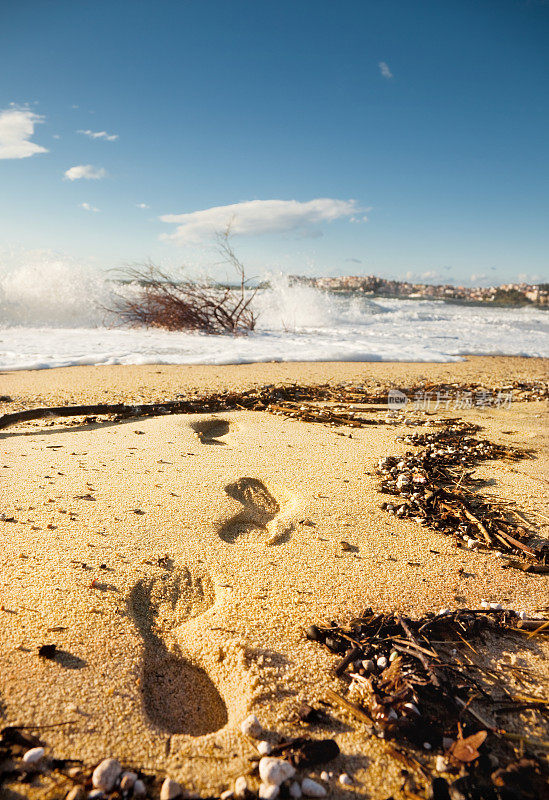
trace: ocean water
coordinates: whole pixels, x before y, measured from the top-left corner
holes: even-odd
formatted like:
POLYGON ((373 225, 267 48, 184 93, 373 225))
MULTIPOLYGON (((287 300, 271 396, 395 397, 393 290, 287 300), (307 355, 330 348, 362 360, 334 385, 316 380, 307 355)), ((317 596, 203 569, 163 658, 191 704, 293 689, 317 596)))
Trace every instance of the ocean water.
POLYGON ((254 301, 259 317, 257 330, 247 336, 232 337, 123 327, 109 309, 114 284, 104 276, 55 258, 46 264, 24 265, 0 275, 0 370, 37 369, 76 365, 113 364, 236 364, 276 361, 456 361, 468 354, 539 356, 549 357, 549 312, 533 308, 495 308, 448 304, 441 301, 351 297, 327 293, 306 287, 291 287, 283 276, 271 277, 271 288, 258 293, 254 301))

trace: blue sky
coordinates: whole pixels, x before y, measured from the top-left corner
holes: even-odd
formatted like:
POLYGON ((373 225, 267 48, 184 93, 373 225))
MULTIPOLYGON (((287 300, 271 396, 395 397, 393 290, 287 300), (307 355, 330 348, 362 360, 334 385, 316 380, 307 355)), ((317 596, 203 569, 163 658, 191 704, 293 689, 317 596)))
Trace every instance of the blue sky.
POLYGON ((531 0, 338 0, 276 0, 20 0, 0 6, 0 248, 7 262, 9 249, 54 250, 104 268, 151 258, 164 264, 214 262, 213 234, 232 220, 235 248, 254 274, 270 268, 310 274, 366 273, 440 281, 504 282, 519 277, 549 280, 548 229, 549 3, 531 0))

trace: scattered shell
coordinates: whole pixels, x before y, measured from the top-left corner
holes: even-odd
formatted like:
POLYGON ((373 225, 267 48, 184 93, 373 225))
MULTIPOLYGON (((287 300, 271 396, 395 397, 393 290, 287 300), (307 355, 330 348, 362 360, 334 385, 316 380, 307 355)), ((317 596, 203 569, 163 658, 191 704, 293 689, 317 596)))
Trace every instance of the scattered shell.
POLYGON ((179 783, 167 777, 164 781, 161 788, 160 795, 160 800, 173 800, 182 796, 182 788, 179 783))
POLYGON ((263 757, 259 763, 259 774, 261 779, 264 783, 271 784, 278 786, 286 780, 293 777, 296 771, 292 764, 285 760, 272 757, 263 757))
POLYGON ((246 793, 248 788, 246 778, 246 777, 242 775, 235 779, 234 788, 234 793, 237 798, 244 797, 246 793))
POLYGON ((75 786, 67 793, 65 800, 82 800, 85 796, 85 789, 81 786, 75 786))
POLYGON ((271 752, 272 748, 270 744, 266 741, 260 741, 257 746, 257 748, 258 752, 262 755, 269 755, 271 752))
POLYGON ((134 786, 138 776, 135 772, 128 771, 123 773, 120 782, 120 788, 122 791, 129 792, 134 786))
POLYGON ((435 768, 437 772, 443 772, 447 771, 448 767, 448 764, 444 756, 440 755, 436 758, 435 764, 435 768))
POLYGON ((243 720, 240 727, 243 734, 252 738, 259 738, 262 732, 262 727, 256 715, 255 714, 251 714, 243 720))
POLYGON ((34 747, 25 752, 22 759, 26 764, 35 764, 39 762, 45 755, 45 749, 42 747, 34 747))
POLYGON ((278 797, 280 790, 279 786, 274 784, 268 784, 262 783, 259 788, 259 795, 258 795, 261 800, 272 800, 277 797, 278 797))
POLYGON ((120 763, 116 759, 108 758, 99 763, 93 772, 92 777, 92 783, 95 788, 105 792, 110 792, 113 788, 122 770, 120 763))
POLYGON ((321 785, 315 781, 309 778, 305 778, 302 782, 301 788, 304 795, 308 797, 325 797, 327 793, 326 789, 321 785))

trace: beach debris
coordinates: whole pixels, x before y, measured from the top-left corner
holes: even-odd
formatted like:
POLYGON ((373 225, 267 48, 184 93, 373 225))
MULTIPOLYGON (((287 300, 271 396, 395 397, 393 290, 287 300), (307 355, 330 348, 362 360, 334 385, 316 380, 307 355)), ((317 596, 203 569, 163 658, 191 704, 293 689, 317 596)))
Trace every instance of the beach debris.
POLYGON ((174 800, 182 796, 183 790, 180 784, 172 779, 167 776, 162 784, 160 792, 160 800, 174 800))
POLYGON ((301 784, 301 789, 304 796, 309 797, 317 798, 326 796, 327 792, 326 788, 317 782, 310 778, 304 778, 301 784))
MULTIPOLYGON (((328 689, 327 697, 366 726, 366 730, 386 742, 395 756, 406 761, 425 778, 441 772, 465 775, 472 790, 462 791, 465 798, 501 798, 493 789, 506 770, 514 776, 525 750, 530 760, 530 772, 523 770, 518 798, 534 798, 542 795, 541 787, 549 787, 549 767, 537 754, 541 750, 549 750, 549 741, 505 729, 501 721, 504 714, 515 715, 527 707, 539 726, 546 726, 547 699, 533 695, 516 695, 504 684, 494 668, 480 661, 479 645, 486 637, 524 635, 529 629, 539 630, 541 635, 549 632, 544 619, 526 620, 513 610, 490 607, 486 609, 462 609, 455 611, 431 612, 418 619, 396 614, 375 613, 370 607, 348 625, 314 626, 312 641, 322 644, 339 658, 332 673, 347 687, 344 694, 328 689), (475 793, 477 788, 484 785, 492 787, 492 794, 475 793)), ((453 790, 456 781, 450 785, 450 797, 459 796, 453 790)))
POLYGON ((525 570, 549 572, 549 541, 533 542, 523 523, 514 518, 511 509, 472 490, 476 482, 472 475, 472 468, 483 461, 497 459, 517 460, 526 457, 526 453, 472 436, 479 430, 477 426, 455 419, 440 430, 425 434, 410 434, 401 440, 418 448, 401 456, 391 455, 378 460, 377 471, 381 478, 381 491, 399 499, 381 504, 382 509, 401 518, 410 518, 439 532, 453 536, 460 545, 472 549, 495 551, 499 557, 506 554, 513 557, 506 566, 518 564, 525 570))
POLYGON ((240 727, 243 734, 249 737, 259 739, 263 732, 263 729, 259 720, 255 714, 251 714, 244 719, 241 723, 240 727))
POLYGON ((234 793, 235 797, 240 798, 245 798, 248 791, 248 786, 246 776, 242 775, 237 777, 234 784, 234 793))
POLYGON ((272 747, 271 754, 276 756, 283 755, 295 768, 303 768, 312 767, 318 764, 323 764, 335 758, 339 755, 340 751, 338 744, 334 739, 314 739, 303 736, 284 741, 272 747))
POLYGON ((39 657, 50 660, 54 660, 57 650, 57 644, 43 644, 38 649, 38 653, 39 657))
MULTIPOLYGON (((188 397, 181 396, 176 400, 148 403, 126 404, 122 403, 48 407, 25 409, 0 415, 0 430, 20 422, 59 417, 114 416, 116 421, 131 418, 187 413, 212 413, 236 410, 262 410, 310 422, 359 428, 367 425, 395 423, 381 418, 371 419, 371 413, 380 410, 387 412, 390 386, 377 386, 372 390, 366 386, 343 383, 339 385, 329 384, 302 386, 295 384, 270 384, 241 392, 227 391, 202 395, 189 393, 188 397), (384 406, 383 410, 371 406, 384 406)), ((428 395, 436 400, 436 408, 448 409, 451 401, 462 402, 467 395, 470 407, 481 407, 489 391, 494 398, 503 397, 522 402, 545 401, 549 396, 549 383, 540 381, 514 381, 506 385, 482 386, 476 383, 430 383, 426 381, 406 388, 409 400, 428 395)))
POLYGON ((92 776, 92 783, 94 787, 104 792, 108 792, 112 790, 118 778, 122 772, 122 767, 116 759, 112 758, 108 758, 101 761, 94 770, 92 776))
POLYGON ((40 746, 29 749, 25 752, 22 758, 23 762, 27 764, 36 764, 44 757, 45 753, 45 748, 40 746))
POLYGON ((293 777, 296 771, 294 766, 288 761, 279 758, 271 757, 263 757, 259 763, 259 774, 263 783, 279 786, 285 781, 293 777))

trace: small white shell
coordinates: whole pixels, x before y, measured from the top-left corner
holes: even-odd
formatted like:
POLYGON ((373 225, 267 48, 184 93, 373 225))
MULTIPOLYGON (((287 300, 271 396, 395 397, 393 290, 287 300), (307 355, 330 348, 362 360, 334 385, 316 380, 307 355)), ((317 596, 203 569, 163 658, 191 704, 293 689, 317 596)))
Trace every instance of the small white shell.
POLYGON ((42 747, 35 747, 26 751, 22 759, 26 764, 36 764, 44 757, 45 753, 45 749, 42 747))
POLYGON ((262 783, 259 788, 259 795, 258 795, 261 800, 273 800, 280 794, 280 789, 278 785, 262 783))
POLYGON ((325 797, 327 793, 326 789, 321 785, 315 781, 309 778, 305 778, 302 782, 301 786, 303 794, 307 797, 325 797))
POLYGON ((252 738, 259 738, 262 732, 262 727, 256 715, 255 714, 251 714, 243 720, 240 727, 243 734, 252 738))
POLYGON ((160 795, 160 800, 175 800, 175 798, 181 797, 183 793, 182 788, 179 783, 167 777, 164 781, 161 788, 160 795))
POLYGON ((120 782, 120 787, 123 791, 127 791, 131 790, 134 786, 137 779, 137 774, 134 772, 127 771, 122 774, 120 782))
POLYGON ((267 784, 272 784, 279 787, 284 781, 294 776, 296 771, 291 763, 282 759, 271 757, 263 757, 259 763, 259 774, 262 781, 267 784))
POLYGON ((116 759, 108 758, 99 763, 93 772, 92 777, 92 783, 95 788, 105 792, 110 792, 113 788, 122 770, 120 763, 116 759))
POLYGON ((244 797, 246 793, 247 789, 247 781, 245 776, 242 775, 235 779, 234 788, 234 793, 237 798, 244 797))
POLYGON ((289 793, 291 797, 295 800, 299 800, 302 796, 302 792, 300 784, 296 781, 293 781, 289 788, 289 793))
POLYGON ((447 771, 448 767, 448 764, 446 760, 443 755, 438 755, 435 762, 435 768, 437 772, 443 772, 447 771))

